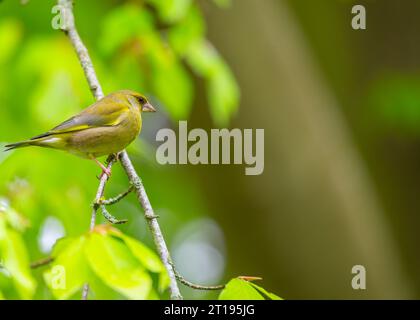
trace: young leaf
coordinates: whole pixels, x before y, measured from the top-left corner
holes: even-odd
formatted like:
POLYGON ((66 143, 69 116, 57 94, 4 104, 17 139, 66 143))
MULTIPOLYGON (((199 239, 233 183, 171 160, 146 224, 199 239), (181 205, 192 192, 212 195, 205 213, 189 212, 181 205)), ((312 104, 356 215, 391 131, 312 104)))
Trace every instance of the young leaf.
POLYGON ((211 114, 215 123, 220 126, 227 125, 231 117, 237 110, 239 104, 240 92, 238 85, 231 71, 213 46, 206 41, 202 41, 190 46, 189 51, 186 56, 188 62, 196 73, 207 79, 207 93, 211 114))
POLYGON ((205 78, 209 77, 214 71, 216 67, 220 60, 220 57, 217 51, 209 42, 203 40, 192 43, 188 48, 188 51, 185 53, 187 61, 195 73, 205 78))
POLYGON ((178 21, 183 18, 192 2, 192 0, 148 0, 146 1, 155 6, 158 12, 160 17, 164 22, 169 23, 174 23, 178 21))
POLYGON ((119 237, 125 242, 132 253, 141 263, 144 267, 153 272, 159 273, 165 270, 163 265, 160 260, 153 251, 152 251, 147 247, 138 241, 130 237, 120 233, 119 237))
POLYGON ((142 267, 123 242, 113 237, 106 234, 100 234, 93 232, 89 236, 85 249, 85 253, 91 267, 99 278, 109 286, 127 297, 131 299, 146 299, 148 296, 152 287, 152 281, 148 273, 142 267))
POLYGON ((191 6, 191 7, 186 16, 180 21, 175 25, 169 29, 168 34, 168 39, 172 47, 178 54, 183 55, 190 50, 190 47, 204 38, 205 32, 205 27, 204 20, 200 11, 197 6, 191 6))
POLYGON ((249 282, 236 278, 229 281, 224 290, 219 294, 219 300, 264 300, 264 298, 256 289, 251 286, 249 282))
POLYGON ((249 282, 249 284, 262 294, 262 295, 266 297, 267 300, 283 300, 282 298, 274 294, 269 292, 265 289, 259 286, 252 282, 249 282))
POLYGON ((113 232, 113 236, 114 235, 122 239, 126 244, 132 253, 139 261, 144 267, 150 271, 155 273, 159 273, 159 284, 158 286, 160 291, 165 290, 169 285, 169 277, 164 266, 161 261, 159 257, 151 250, 140 242, 135 239, 125 235, 119 232, 113 232))
POLYGON ((106 55, 110 55, 128 41, 138 36, 139 34, 144 35, 154 31, 154 20, 150 13, 146 10, 142 10, 138 6, 130 5, 124 5, 112 11, 105 19, 102 27, 102 31, 99 43, 101 51, 106 55), (118 32, 114 31, 118 30, 118 32))
POLYGON ((155 42, 149 53, 149 58, 152 68, 152 80, 153 90, 166 109, 173 120, 185 119, 188 116, 191 109, 193 97, 193 83, 185 69, 176 56, 169 47, 164 47, 161 43, 155 42))
POLYGON ((244 280, 237 278, 230 280, 229 282, 219 296, 219 300, 282 300, 281 298, 274 294, 267 291, 263 288, 257 285, 252 282, 244 280))
POLYGON ((31 299, 35 291, 36 284, 30 273, 29 266, 29 260, 25 245, 20 234, 6 225, 6 221, 0 216, 0 259, 4 268, 7 270, 11 277, 14 285, 17 291, 22 299, 31 299))
POLYGON ((208 99, 209 101, 211 114, 215 123, 220 126, 226 126, 233 115, 234 115, 238 108, 239 100, 239 88, 228 66, 222 61, 218 66, 215 73, 211 75, 208 81, 208 99))
POLYGON ((52 250, 51 256, 55 259, 56 259, 60 256, 59 255, 63 253, 63 251, 67 249, 70 245, 74 244, 77 239, 78 238, 72 237, 65 237, 57 240, 52 250))
POLYGON ((48 287, 49 287, 56 299, 67 299, 77 292, 90 277, 91 271, 88 266, 84 253, 84 248, 86 244, 86 236, 82 236, 77 238, 64 238, 59 240, 53 248, 52 256, 54 260, 49 269, 44 274, 44 278, 48 287))

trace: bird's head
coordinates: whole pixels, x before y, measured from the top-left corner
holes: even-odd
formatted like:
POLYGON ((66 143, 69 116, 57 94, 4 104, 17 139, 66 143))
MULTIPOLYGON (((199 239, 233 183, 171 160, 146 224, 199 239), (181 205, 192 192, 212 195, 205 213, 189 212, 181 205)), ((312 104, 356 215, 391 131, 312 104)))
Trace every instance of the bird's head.
POLYGON ((134 100, 139 107, 140 111, 145 112, 156 112, 156 110, 144 95, 141 94, 134 91, 128 90, 124 90, 124 93, 127 97, 130 102, 130 100, 134 100))

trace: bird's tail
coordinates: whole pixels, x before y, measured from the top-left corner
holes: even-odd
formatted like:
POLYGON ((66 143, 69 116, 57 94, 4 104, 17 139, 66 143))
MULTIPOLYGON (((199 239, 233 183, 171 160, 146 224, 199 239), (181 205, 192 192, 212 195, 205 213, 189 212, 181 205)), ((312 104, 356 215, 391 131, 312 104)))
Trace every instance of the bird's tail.
POLYGON ((42 134, 34 137, 28 140, 18 142, 10 144, 5 145, 5 151, 13 150, 13 149, 30 146, 35 146, 51 148, 61 149, 63 145, 63 141, 62 137, 59 137, 47 132, 47 133, 42 134))
POLYGON ((18 148, 34 145, 34 141, 28 140, 24 141, 23 141, 10 144, 6 145, 5 146, 6 149, 4 150, 5 152, 11 150, 18 148))

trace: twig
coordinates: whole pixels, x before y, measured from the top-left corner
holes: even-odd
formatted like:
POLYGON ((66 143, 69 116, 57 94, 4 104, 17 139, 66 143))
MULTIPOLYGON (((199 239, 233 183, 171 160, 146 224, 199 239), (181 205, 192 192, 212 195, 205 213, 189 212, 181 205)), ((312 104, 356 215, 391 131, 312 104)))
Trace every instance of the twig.
POLYGON ((108 212, 105 206, 106 205, 99 205, 101 209, 101 211, 106 220, 107 220, 112 224, 123 224, 127 222, 129 220, 125 219, 120 220, 118 219, 108 212))
POLYGON ((120 194, 113 198, 107 199, 100 199, 99 201, 99 205, 112 205, 118 202, 128 195, 130 193, 133 191, 134 187, 132 184, 126 191, 120 194))
POLYGON ((207 291, 214 290, 220 290, 224 289, 226 285, 225 284, 217 285, 212 285, 208 286, 196 284, 191 282, 187 280, 183 277, 177 272, 176 271, 176 276, 178 281, 186 286, 190 287, 197 290, 209 290, 207 291))
MULTIPOLYGON (((105 187, 108 180, 108 176, 105 174, 103 174, 100 179, 100 181, 95 198, 94 203, 96 204, 100 203, 101 200, 104 194, 105 187)), ((98 207, 97 205, 94 205, 92 210, 90 226, 90 231, 92 231, 95 226, 96 219, 96 215, 98 207)), ((112 166, 117 160, 114 155, 110 155, 107 161, 108 162, 107 167, 107 169, 111 170, 112 166)))
MULTIPOLYGON (((157 221, 143 185, 128 156, 125 150, 120 153, 121 163, 127 174, 130 181, 134 186, 137 197, 144 210, 144 213, 150 229, 152 233, 155 244, 160 257, 168 273, 170 280, 169 288, 171 299, 183 299, 179 290, 174 270, 170 263, 171 259, 159 225, 157 221)), ((64 22, 63 30, 66 33, 75 49, 88 82, 91 91, 96 99, 101 99, 104 95, 98 80, 91 60, 87 50, 80 37, 75 26, 72 3, 72 0, 58 0, 61 6, 64 22)), ((103 175, 100 182, 95 202, 96 204, 102 197, 107 179, 107 175, 103 175)), ((87 299, 89 287, 86 283, 83 289, 82 299, 87 299)), ((92 210, 91 229, 95 224, 96 212, 97 208, 92 210)), ((113 162, 109 162, 108 167, 111 168, 113 162)))
POLYGON ((55 259, 52 257, 47 257, 42 259, 41 259, 31 263, 30 266, 31 269, 36 269, 36 268, 44 266, 50 264, 55 259))
POLYGON ((171 264, 174 270, 175 274, 176 277, 178 281, 186 286, 190 287, 197 290, 221 290, 225 288, 226 286, 225 284, 217 285, 211 285, 209 286, 196 284, 189 281, 184 278, 176 269, 173 263, 171 261, 171 264))
POLYGON ((108 211, 105 206, 106 205, 112 205, 118 202, 128 195, 132 191, 134 187, 131 185, 129 189, 113 198, 111 198, 107 200, 102 197, 96 202, 94 202, 93 206, 96 212, 100 207, 102 215, 112 224, 122 224, 127 222, 129 220, 125 219, 119 220, 111 214, 108 211))

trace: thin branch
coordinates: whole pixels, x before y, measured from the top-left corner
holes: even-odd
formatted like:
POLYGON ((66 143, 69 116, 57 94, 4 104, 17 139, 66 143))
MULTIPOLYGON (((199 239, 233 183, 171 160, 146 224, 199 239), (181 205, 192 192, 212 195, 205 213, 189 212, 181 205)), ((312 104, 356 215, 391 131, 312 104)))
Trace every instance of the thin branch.
POLYGON ((124 151, 119 154, 120 161, 131 183, 133 184, 137 198, 143 208, 146 220, 153 236, 153 239, 159 255, 168 273, 170 280, 170 291, 171 299, 176 300, 182 299, 182 296, 179 290, 174 268, 173 269, 171 258, 157 219, 148 197, 141 179, 137 173, 126 151, 124 151))
POLYGON ((112 224, 123 224, 127 222, 129 220, 125 219, 119 220, 110 213, 108 211, 105 206, 108 205, 112 205, 118 202, 128 195, 134 188, 132 184, 126 191, 120 194, 113 198, 107 199, 107 200, 102 197, 96 202, 93 203, 93 207, 95 211, 96 212, 100 207, 101 211, 101 212, 105 219, 111 223, 112 224))
MULTIPOLYGON (((186 286, 190 287, 197 290, 223 290, 226 286, 225 284, 217 285, 202 285, 191 282, 187 280, 176 270, 175 266, 171 263, 178 281, 186 286)), ((262 280, 262 278, 261 277, 253 276, 239 276, 236 278, 244 280, 249 282, 262 280)))
POLYGON ((112 224, 123 224, 127 222, 129 221, 126 219, 125 219, 120 220, 118 219, 108 212, 105 206, 106 205, 100 205, 101 211, 106 220, 108 221, 112 224))
POLYGON ((134 187, 132 184, 126 191, 112 198, 108 199, 100 199, 99 201, 99 205, 112 205, 118 202, 124 198, 133 191, 134 187))
POLYGON ((184 278, 176 269, 172 262, 171 263, 175 273, 175 275, 178 281, 186 286, 190 287, 197 290, 221 290, 225 288, 226 286, 225 284, 217 285, 208 285, 210 286, 196 284, 189 281, 184 278))
MULTIPOLYGON (((171 299, 183 299, 179 290, 174 270, 171 264, 171 259, 159 225, 157 221, 143 185, 140 178, 136 172, 126 152, 122 151, 120 154, 121 163, 127 174, 130 181, 134 186, 137 197, 142 207, 160 257, 168 273, 170 280, 169 288, 171 299)), ((96 99, 101 99, 104 95, 98 80, 91 60, 87 50, 80 37, 75 26, 72 2, 71 0, 58 0, 61 7, 61 11, 64 21, 63 31, 67 34, 77 54, 86 77, 91 91, 96 99)), ((107 175, 102 175, 95 202, 96 204, 102 197, 107 179, 107 175)), ((96 212, 97 208, 92 210, 91 229, 95 224, 96 212)), ((87 299, 89 290, 89 286, 85 285, 83 291, 82 298, 87 299)), ((113 163, 111 161, 108 165, 110 169, 113 163)))
POLYGON ((33 262, 30 264, 30 268, 33 269, 35 269, 49 264, 54 261, 54 258, 52 257, 47 257, 33 262))
MULTIPOLYGON (((104 194, 106 184, 108 180, 108 175, 104 174, 102 174, 97 191, 94 202, 96 204, 100 203, 101 200, 104 194)), ((95 226, 97 209, 98 209, 98 205, 94 205, 92 209, 91 219, 90 226, 90 231, 92 231, 95 226)), ((114 155, 110 155, 110 156, 107 161, 108 163, 106 168, 110 170, 115 162, 117 161, 117 159, 114 155)))
POLYGON ((219 285, 212 285, 208 286, 196 284, 191 282, 187 280, 177 272, 176 271, 176 276, 178 281, 186 286, 190 287, 197 290, 209 290, 207 291, 216 290, 222 290, 224 289, 226 285, 225 284, 219 285))

